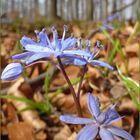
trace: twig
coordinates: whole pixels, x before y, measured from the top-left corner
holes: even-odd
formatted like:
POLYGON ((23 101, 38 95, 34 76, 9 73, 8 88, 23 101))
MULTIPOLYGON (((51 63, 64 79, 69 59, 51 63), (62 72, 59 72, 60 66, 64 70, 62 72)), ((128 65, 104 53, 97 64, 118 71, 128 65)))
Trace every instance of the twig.
POLYGON ((112 11, 112 14, 123 11, 125 9, 129 7, 130 6, 134 5, 135 4, 137 0, 133 0, 132 2, 124 6, 119 9, 116 9, 112 11))

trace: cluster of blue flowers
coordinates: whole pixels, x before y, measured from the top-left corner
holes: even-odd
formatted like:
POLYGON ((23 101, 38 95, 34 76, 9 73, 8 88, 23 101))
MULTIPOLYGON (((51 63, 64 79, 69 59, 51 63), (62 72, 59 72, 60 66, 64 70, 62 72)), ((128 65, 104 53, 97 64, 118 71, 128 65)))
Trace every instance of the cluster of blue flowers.
MULTIPOLYGON (((37 37, 37 41, 32 40, 32 39, 25 36, 20 40, 20 42, 25 52, 23 53, 12 56, 12 60, 13 59, 17 61, 6 66, 6 67, 2 73, 1 78, 3 80, 13 80, 19 77, 22 73, 23 69, 33 64, 34 64, 41 59, 45 60, 44 63, 52 58, 55 59, 60 60, 62 61, 62 65, 72 64, 80 66, 84 66, 88 64, 92 65, 93 66, 100 66, 108 68, 112 70, 113 70, 113 67, 103 61, 94 59, 96 58, 96 57, 103 48, 103 46, 100 41, 97 41, 93 50, 92 52, 91 49, 91 44, 89 40, 87 40, 85 49, 83 49, 81 39, 77 39, 72 34, 70 37, 66 38, 65 37, 67 30, 67 26, 64 26, 64 31, 61 39, 59 37, 56 29, 53 25, 52 30, 53 35, 53 39, 51 42, 44 28, 40 33, 39 31, 35 31, 37 37), (77 42, 80 42, 79 45, 77 45, 77 42)), ((95 97, 90 94, 92 93, 88 93, 88 97, 87 101, 89 110, 92 114, 92 118, 91 119, 79 117, 64 115, 60 116, 60 120, 66 123, 75 124, 83 124, 87 125, 78 133, 77 140, 94 140, 99 132, 99 134, 102 140, 114 140, 116 135, 117 136, 122 137, 122 138, 130 140, 134 140, 134 139, 130 134, 123 130, 119 128, 112 126, 111 124, 116 121, 122 118, 119 115, 116 111, 114 105, 105 112, 101 112, 99 108, 99 104, 95 98, 95 97)), ((75 94, 75 98, 77 99, 77 97, 75 94)))
MULTIPOLYGON (((97 60, 95 60, 95 58, 102 49, 103 47, 99 40, 97 43, 92 53, 90 50, 90 46, 91 48, 90 42, 91 41, 87 40, 86 50, 82 49, 82 43, 79 44, 81 45, 77 47, 77 43, 79 40, 72 35, 69 37, 65 39, 65 35, 67 31, 67 26, 64 25, 64 31, 61 39, 60 37, 59 39, 58 34, 56 29, 53 25, 52 29, 53 37, 53 41, 50 41, 47 34, 46 35, 46 31, 44 28, 40 33, 39 31, 35 31, 37 38, 37 42, 36 42, 30 38, 23 36, 20 42, 25 52, 23 53, 12 56, 12 59, 17 60, 19 60, 27 66, 41 59, 46 59, 53 56, 55 58, 60 57, 62 60, 63 64, 85 65, 86 64, 97 65, 109 68, 109 69, 113 69, 113 67, 103 61, 97 60)), ((23 67, 24 66, 19 63, 15 62, 17 63, 12 63, 8 65, 7 66, 2 73, 1 78, 3 80, 13 80, 17 78, 22 74, 23 67)))

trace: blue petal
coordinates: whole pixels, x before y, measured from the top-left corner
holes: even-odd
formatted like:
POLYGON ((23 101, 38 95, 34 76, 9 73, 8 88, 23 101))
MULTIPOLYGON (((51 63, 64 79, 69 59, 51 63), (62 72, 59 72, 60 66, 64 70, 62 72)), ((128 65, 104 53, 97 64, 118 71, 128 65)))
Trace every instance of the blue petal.
POLYGON ((113 120, 108 119, 110 120, 106 122, 104 122, 108 125, 109 125, 120 120, 126 116, 121 116, 123 117, 119 117, 113 120))
POLYGON ((109 29, 113 30, 115 28, 110 24, 104 24, 101 28, 101 30, 104 30, 109 29))
POLYGON ((52 43, 51 41, 51 45, 54 50, 60 50, 62 46, 61 47, 61 43, 59 39, 55 38, 55 41, 54 39, 52 43))
POLYGON ((93 140, 96 136, 98 132, 98 127, 95 125, 88 125, 86 126, 82 129, 80 131, 77 136, 76 140, 93 140))
POLYGON ((113 67, 106 63, 106 62, 98 60, 91 60, 88 62, 92 65, 96 65, 109 68, 109 69, 113 70, 113 67))
POLYGON ((88 62, 83 58, 84 59, 80 58, 75 58, 73 62, 74 65, 80 65, 78 66, 83 65, 84 65, 88 62))
POLYGON ((116 122, 116 119, 120 118, 119 114, 118 113, 115 109, 115 105, 113 106, 106 111, 106 114, 108 118, 105 123, 105 124, 109 123, 110 125, 110 121, 112 124, 112 120, 114 123, 114 119, 116 122))
POLYGON ((37 52, 35 53, 42 52, 48 52, 52 53, 55 52, 51 49, 46 47, 35 45, 26 45, 25 48, 25 50, 32 52, 37 52))
POLYGON ((73 124, 85 124, 94 123, 95 121, 91 119, 78 117, 66 115, 61 115, 60 118, 60 120, 66 123, 73 124))
POLYGON ((48 52, 39 52, 41 53, 37 53, 33 55, 27 60, 26 60, 25 64, 26 62, 27 65, 33 62, 34 61, 38 60, 42 58, 46 58, 50 56, 52 54, 48 52))
POLYGON ((13 80, 19 77, 22 73, 23 68, 21 64, 19 63, 12 63, 7 65, 2 73, 1 78, 3 80, 13 80))
POLYGON ((70 49, 70 48, 74 47, 75 43, 76 45, 77 39, 69 37, 68 39, 67 37, 67 39, 63 41, 62 46, 62 50, 70 49))
POLYGON ((58 50, 59 51, 55 51, 54 56, 55 58, 59 56, 62 56, 63 54, 63 52, 58 50))
POLYGON ((24 47, 29 44, 31 44, 36 45, 37 43, 30 38, 29 38, 25 36, 23 36, 20 41, 21 45, 24 47))
POLYGON ((37 35, 39 42, 40 45, 47 47, 48 46, 47 42, 46 33, 44 31, 40 31, 42 32, 38 32, 40 33, 37 35))
POLYGON ((108 128, 109 131, 115 135, 116 135, 128 140, 135 140, 133 136, 132 136, 127 132, 122 129, 115 127, 111 126, 113 127, 108 128))
POLYGON ((64 64, 66 61, 66 64, 70 63, 68 64, 72 64, 80 66, 85 65, 87 62, 87 60, 81 57, 73 55, 74 54, 70 55, 69 54, 67 55, 68 54, 65 54, 61 55, 61 59, 62 57, 63 59, 64 64), (67 62, 68 62, 68 63, 67 63, 67 62))
POLYGON ((23 52, 25 53, 17 54, 12 56, 12 59, 21 60, 21 59, 25 59, 33 55, 35 53, 31 52, 23 52))
POLYGON ((88 104, 88 108, 92 115, 96 118, 98 117, 101 112, 100 111, 98 104, 97 104, 95 99, 94 96, 93 97, 91 93, 88 93, 88 97, 87 100, 88 104))
POLYGON ((105 122, 107 118, 106 112, 101 112, 96 119, 99 124, 103 124, 105 122))
POLYGON ((119 14, 114 14, 109 16, 105 19, 104 23, 110 22, 119 16, 117 15, 119 14))
POLYGON ((82 50, 66 50, 62 52, 65 54, 72 54, 82 56, 90 56, 90 54, 82 50))
POLYGON ((91 42, 88 40, 86 42, 86 52, 89 53, 90 53, 91 42))
POLYGON ((102 128, 101 128, 99 132, 99 134, 102 140, 115 140, 114 136, 112 134, 109 130, 102 128))

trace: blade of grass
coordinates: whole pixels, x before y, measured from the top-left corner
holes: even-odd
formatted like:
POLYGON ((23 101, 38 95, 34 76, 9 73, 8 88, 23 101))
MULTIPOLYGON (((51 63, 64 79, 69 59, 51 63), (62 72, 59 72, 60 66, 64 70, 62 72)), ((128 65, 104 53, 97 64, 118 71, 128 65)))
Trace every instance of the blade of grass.
POLYGON ((49 89, 49 85, 50 79, 48 74, 46 73, 44 85, 45 91, 45 96, 44 94, 45 98, 45 101, 47 106, 46 106, 48 109, 50 115, 51 112, 50 104, 48 94, 49 89))
POLYGON ((5 96, 1 95, 0 98, 0 99, 4 98, 14 100, 23 102, 29 105, 29 107, 34 108, 32 109, 37 109, 42 113, 48 112, 48 107, 47 109, 46 104, 45 106, 43 102, 36 102, 31 100, 24 97, 19 97, 11 95, 3 95, 5 96))
POLYGON ((104 35, 109 39, 114 47, 113 48, 109 54, 107 60, 110 61, 110 65, 111 63, 112 62, 114 58, 116 53, 119 52, 122 59, 124 63, 125 67, 126 74, 128 75, 128 59, 126 59, 126 56, 123 51, 120 43, 119 40, 114 40, 109 34, 106 30, 103 30, 104 35))
POLYGON ((121 72, 118 66, 116 65, 118 73, 119 73, 119 75, 123 82, 129 94, 136 106, 139 111, 140 111, 140 107, 139 98, 140 98, 139 87, 137 83, 135 81, 128 77, 125 77, 121 72), (137 97, 131 92, 133 92, 137 93, 138 97, 138 100, 137 97))
POLYGON ((111 64, 116 54, 119 50, 119 46, 120 44, 119 40, 115 40, 117 41, 113 41, 113 44, 115 44, 111 51, 110 51, 108 56, 107 59, 107 63, 111 64))

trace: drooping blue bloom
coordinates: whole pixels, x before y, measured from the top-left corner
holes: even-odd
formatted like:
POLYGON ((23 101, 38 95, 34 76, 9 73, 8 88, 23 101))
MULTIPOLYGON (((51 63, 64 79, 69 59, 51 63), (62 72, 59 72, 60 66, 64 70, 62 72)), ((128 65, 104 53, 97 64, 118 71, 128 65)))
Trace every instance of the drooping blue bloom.
POLYGON ((5 68, 1 75, 1 79, 4 80, 12 80, 16 79, 20 76, 21 76, 23 68, 21 64, 19 63, 10 63, 12 64, 8 64, 5 68))
MULTIPOLYGON (((72 63, 72 64, 81 66, 84 65, 89 64, 93 66, 99 66, 106 67, 112 70, 113 70, 113 67, 106 63, 106 62, 99 60, 94 59, 96 58, 96 57, 103 48, 103 46, 100 41, 97 41, 94 49, 92 53, 90 50, 90 45, 91 47, 90 42, 91 41, 87 40, 86 49, 86 53, 90 54, 86 56, 82 56, 82 54, 81 52, 81 56, 71 56, 71 58, 64 59, 64 64, 65 64, 69 63, 68 64, 72 63)), ((82 46, 79 47, 82 48, 82 46)))
POLYGON ((115 105, 111 107, 105 112, 101 112, 100 107, 99 109, 99 104, 94 96, 93 97, 91 93, 88 93, 87 101, 88 105, 88 108, 91 114, 92 114, 92 118, 84 118, 72 116, 66 115, 62 115, 60 116, 60 120, 66 123, 73 124, 85 124, 86 126, 80 130, 80 131, 77 136, 76 140, 94 140, 98 133, 99 134, 102 140, 115 140, 115 136, 118 136, 125 139, 130 140, 135 140, 130 134, 122 129, 116 127, 111 125, 112 123, 117 121, 123 117, 120 117, 118 113, 117 113, 115 109, 115 105))

